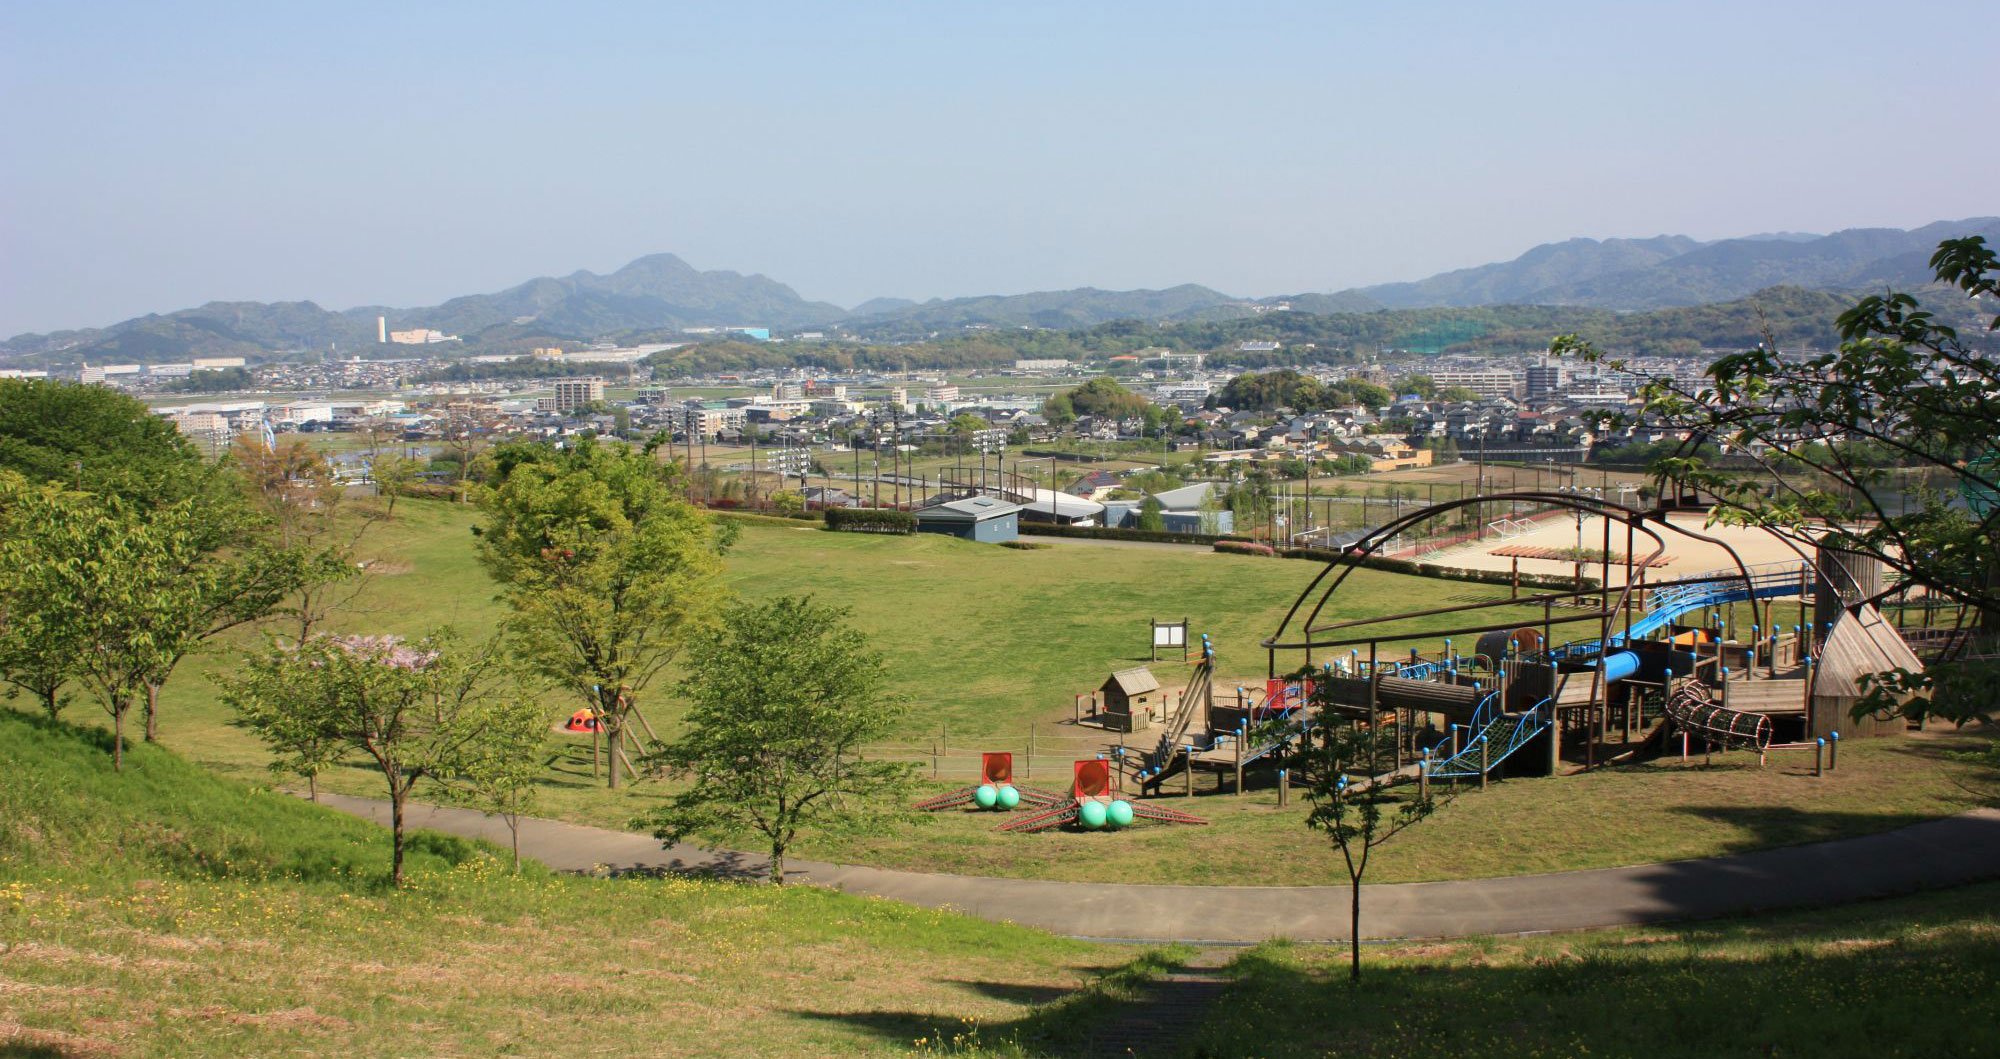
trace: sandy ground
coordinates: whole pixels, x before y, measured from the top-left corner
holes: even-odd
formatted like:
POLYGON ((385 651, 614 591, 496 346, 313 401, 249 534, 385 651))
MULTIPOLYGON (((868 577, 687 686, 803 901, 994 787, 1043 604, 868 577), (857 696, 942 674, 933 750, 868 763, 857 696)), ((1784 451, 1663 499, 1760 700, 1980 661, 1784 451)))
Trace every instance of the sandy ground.
MULTIPOLYGON (((1604 547, 1605 519, 1586 516, 1578 523, 1574 517, 1549 518, 1537 523, 1535 530, 1505 538, 1490 535, 1485 539, 1424 556, 1420 562, 1453 568, 1506 571, 1518 560, 1492 554, 1496 548, 1519 547, 1574 549, 1600 550, 1604 547)), ((1729 543, 1748 566, 1799 562, 1799 555, 1785 542, 1763 530, 1704 525, 1704 516, 1696 512, 1669 515, 1671 525, 1729 543)), ((1735 568, 1735 562, 1725 548, 1652 524, 1665 544, 1666 566, 1655 566, 1646 578, 1654 580, 1735 568)), ((1522 573, 1570 575, 1576 566, 1568 560, 1518 559, 1522 573)), ((1611 524, 1611 553, 1621 556, 1627 549, 1627 528, 1621 523, 1611 524)), ((1631 550, 1642 559, 1657 547, 1650 538, 1634 533, 1631 550)), ((1609 584, 1624 584, 1624 567, 1613 564, 1609 584)), ((1583 571, 1587 577, 1600 578, 1603 568, 1593 565, 1583 571)))

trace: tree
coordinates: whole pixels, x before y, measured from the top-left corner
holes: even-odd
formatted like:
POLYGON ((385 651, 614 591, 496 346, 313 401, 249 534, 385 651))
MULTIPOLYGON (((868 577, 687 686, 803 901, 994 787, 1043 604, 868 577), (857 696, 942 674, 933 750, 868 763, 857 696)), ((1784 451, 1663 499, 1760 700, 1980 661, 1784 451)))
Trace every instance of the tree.
POLYGON ((514 871, 521 870, 520 834, 521 820, 537 805, 543 752, 549 740, 550 722, 543 710, 524 698, 508 708, 489 711, 479 739, 470 745, 451 782, 442 788, 441 801, 499 816, 509 828, 514 871))
POLYGON ((1461 386, 1452 386, 1436 391, 1435 396, 1437 400, 1454 403, 1475 402, 1481 399, 1479 394, 1469 388, 1461 386))
POLYGON ((1075 416, 1093 416, 1116 419, 1140 416, 1150 403, 1146 398, 1127 389, 1111 378, 1101 376, 1092 379, 1062 395, 1075 416))
MULTIPOLYGON (((57 719, 69 701, 64 691, 75 677, 77 653, 82 646, 76 638, 78 630, 67 600, 45 594, 31 577, 20 576, 34 568, 9 563, 0 569, 0 679, 9 684, 8 698, 24 692, 36 700, 51 719, 57 719)), ((50 511, 45 505, 17 502, 28 488, 26 481, 11 472, 0 472, 7 482, 0 485, 0 541, 17 541, 35 534, 50 511)))
POLYGON ((370 475, 375 485, 376 496, 381 500, 383 518, 393 518, 393 509, 397 500, 417 478, 421 471, 418 463, 392 451, 385 451, 371 458, 370 475))
POLYGON ((1139 506, 1137 516, 1137 529, 1150 532, 1162 532, 1166 529, 1161 502, 1155 496, 1148 494, 1139 506))
POLYGON ((519 748, 507 740, 541 719, 538 706, 501 693, 498 677, 502 671, 494 644, 466 651, 448 630, 440 630, 410 645, 394 637, 319 636, 301 645, 272 644, 247 659, 244 675, 224 681, 225 696, 247 725, 283 754, 296 754, 306 736, 318 741, 318 754, 357 752, 367 756, 385 783, 392 807, 392 886, 402 885, 405 844, 405 808, 411 793, 425 779, 451 780, 478 774, 487 757, 519 748))
POLYGON ((1060 428, 1075 421, 1077 414, 1068 392, 1055 394, 1046 400, 1041 410, 1042 415, 1053 425, 1060 428))
POLYGON ((493 431, 472 408, 461 406, 448 408, 440 425, 441 437, 446 451, 456 466, 456 480, 461 486, 460 499, 463 503, 471 497, 464 487, 472 475, 474 462, 486 447, 493 431))
POLYGON ((69 491, 54 483, 36 486, 10 475, 0 485, 0 506, 9 511, 9 534, 0 541, 0 567, 8 570, 8 597, 41 600, 27 648, 68 652, 76 679, 91 691, 113 720, 114 767, 122 770, 124 720, 133 704, 144 701, 147 741, 156 740, 158 692, 182 659, 218 633, 266 617, 310 575, 297 553, 245 538, 242 508, 216 506, 200 495, 154 509, 122 498, 69 491))
POLYGON ((957 452, 971 451, 973 440, 977 433, 993 428, 987 420, 968 412, 963 412, 954 416, 949 423, 947 429, 953 437, 957 452))
POLYGON ((37 651, 64 652, 73 661, 75 677, 91 690, 112 721, 114 770, 122 771, 125 718, 152 676, 163 663, 165 650, 154 624, 168 617, 163 573, 172 566, 170 533, 159 534, 124 501, 65 490, 53 483, 36 486, 10 475, 0 503, 10 514, 9 534, 0 544, 0 566, 8 571, 10 600, 42 600, 34 612, 10 615, 9 636, 18 638, 7 653, 17 656, 37 651))
MULTIPOLYGON (((2000 358, 1992 353, 2000 316, 1982 315, 1986 335, 1964 336, 1909 294, 1890 292, 1863 298, 1838 317, 1839 349, 1801 356, 1780 351, 1775 342, 1716 360, 1696 386, 1642 376, 1645 413, 1692 434, 1690 445, 1653 465, 1659 478, 1708 494, 1720 521, 1772 529, 1806 549, 1823 545, 1874 557, 1902 579, 1976 611, 1985 655, 2000 641, 2000 449, 1995 440, 2000 414, 2000 358), (1916 490, 1916 507, 1892 503, 1890 485, 1895 477, 1922 477, 1942 487, 1916 490), (1748 471, 1733 468, 1697 446, 1718 445, 1748 471)), ((1930 713, 1959 722, 2000 716, 2000 662, 1963 657, 1935 664, 1922 674, 1885 673, 1881 690, 1862 709, 1896 709, 1917 720, 1930 713), (1934 696, 1904 696, 1925 689, 1934 696)), ((1943 241, 1929 262, 1938 281, 1967 295, 1983 315, 2000 294, 2000 262, 1981 236, 1943 241)), ((1551 351, 1607 363, 1614 370, 1637 374, 1572 334, 1557 337, 1551 351)))
POLYGON ((728 608, 721 625, 702 634, 689 651, 687 676, 678 690, 690 701, 686 733, 648 758, 651 765, 690 780, 690 785, 640 822, 668 844, 695 835, 723 842, 753 832, 769 842, 771 882, 783 884, 785 853, 803 830, 836 828, 860 831, 880 822, 879 808, 909 781, 908 765, 860 758, 863 745, 888 733, 904 709, 884 691, 883 659, 846 620, 849 611, 815 604, 805 597, 780 597, 728 608))
POLYGON ((560 450, 542 444, 516 443, 494 453, 497 486, 480 491, 485 518, 477 529, 479 558, 500 584, 511 613, 506 622, 507 644, 528 670, 577 695, 598 714, 610 752, 609 786, 619 787, 628 723, 649 683, 672 662, 689 634, 710 618, 723 596, 720 556, 732 538, 733 524, 716 525, 683 498, 673 467, 642 451, 585 441, 560 450))
POLYGON ((1425 374, 1410 374, 1402 377, 1395 382, 1394 389, 1397 394, 1414 394, 1425 399, 1430 399, 1438 390, 1432 377, 1425 374))
MULTIPOLYGON (((1272 721, 1272 733, 1293 736, 1285 754, 1288 766, 1304 780, 1312 807, 1305 825, 1326 835, 1341 853, 1350 881, 1350 980, 1359 982, 1361 971, 1361 939, 1360 920, 1363 885, 1373 850, 1434 812, 1440 806, 1428 783, 1415 787, 1375 781, 1386 771, 1380 765, 1382 725, 1355 725, 1333 700, 1331 681, 1313 682, 1310 703, 1316 714, 1314 727, 1302 734, 1282 728, 1287 722, 1272 721)), ((1293 680, 1309 680, 1314 674, 1308 669, 1293 675, 1293 680)))
MULTIPOLYGON (((307 640, 333 612, 348 605, 365 587, 355 564, 356 548, 377 517, 369 511, 355 511, 345 502, 346 491, 323 454, 299 438, 287 438, 267 448, 260 440, 247 435, 237 438, 228 455, 228 463, 243 485, 245 496, 263 522, 257 533, 274 548, 296 555, 302 566, 300 584, 289 603, 279 609, 294 621, 297 641, 307 640)), ((401 460, 391 454, 377 460, 401 460)))
POLYGON ((33 483, 59 481, 73 489, 102 494, 115 494, 147 504, 167 503, 204 488, 210 475, 201 455, 175 426, 129 395, 102 387, 52 381, 0 379, 0 469, 14 470, 33 483))

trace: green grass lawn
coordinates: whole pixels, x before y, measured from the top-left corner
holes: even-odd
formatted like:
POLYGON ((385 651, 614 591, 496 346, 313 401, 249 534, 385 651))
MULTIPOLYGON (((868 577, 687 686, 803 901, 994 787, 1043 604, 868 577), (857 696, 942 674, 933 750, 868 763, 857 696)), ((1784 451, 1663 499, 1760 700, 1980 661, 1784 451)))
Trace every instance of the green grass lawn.
POLYGON ((674 879, 604 879, 554 875, 535 866, 515 876, 499 851, 445 836, 417 834, 408 887, 387 890, 388 832, 368 823, 214 776, 165 751, 139 746, 114 775, 103 735, 0 712, 0 1057, 205 1056, 616 1055, 799 1056, 904 1054, 909 1041, 884 1041, 860 1022, 875 1012, 919 1013, 932 1026, 1017 1018, 1145 955, 950 914, 816 889, 674 879))
MULTIPOLYGON (((418 832, 404 890, 386 888, 387 833, 374 825, 210 774, 169 752, 140 745, 114 775, 103 733, 0 710, 0 1057, 540 1055, 793 1056, 935 1054, 1070 1058, 1094 1055, 1103 1028, 1149 1002, 1149 981, 1194 955, 1086 944, 952 914, 814 889, 667 878, 591 878, 508 870, 498 849, 418 832)), ((2000 883, 1905 899, 1739 922, 1370 947, 1362 986, 1346 984, 1343 950, 1269 944, 1245 952, 1226 970, 1233 982, 1166 1054, 1191 1056, 1852 1055, 1978 1056, 1991 1044, 1980 1005, 1997 984, 2000 883)))
MULTIPOLYGON (((1948 1059, 1993 1055, 1994 1039, 1985 1000, 2000 983, 2000 884, 1988 883, 1916 897, 1866 903, 1836 909, 1680 927, 1632 928, 1553 936, 1367 946, 1361 983, 1349 982, 1346 949, 1267 943, 1237 955, 1222 971, 1224 990, 1148 1055, 1163 1059, 1321 1059, 1346 1056, 1448 1059, 1590 1056, 1683 1059, 1786 1056, 1921 1056, 1948 1059)), ((1106 1054, 1078 1032, 1173 1017, 1174 996, 1156 987, 1120 988, 1109 982, 1088 999, 1096 1022, 1052 1024, 1054 1013, 1040 1008, 1013 1020, 962 1027, 958 1041, 927 1039, 917 1055, 1081 1057, 1106 1054)), ((921 1036, 934 1023, 915 1010, 853 1019, 888 1041, 921 1036)), ((1158 970, 1177 970, 1176 953, 1160 953, 1158 970)))
MULTIPOLYGON (((1991 803, 2000 779, 1948 756, 1946 750, 1982 745, 1976 736, 1925 736, 1904 740, 1855 740, 1842 747, 1837 771, 1814 778, 1809 755, 1773 755, 1766 769, 1749 753, 1716 755, 1712 764, 1671 758, 1568 777, 1508 779, 1480 791, 1467 787, 1434 815, 1373 852, 1371 882, 1408 882, 1583 869, 1710 856, 1877 832, 1991 803)), ((1002 814, 972 811, 937 813, 887 838, 808 841, 800 856, 919 870, 1086 881, 1232 885, 1310 885, 1346 883, 1342 857, 1324 836, 1306 829, 1304 796, 1280 809, 1274 790, 1253 788, 1241 796, 1213 793, 1213 779, 1198 775, 1196 798, 1163 798, 1162 803, 1212 820, 1208 827, 1148 823, 1120 833, 1054 831, 1030 836, 994 832, 1002 814)))
MULTIPOLYGON (((1318 569, 1316 564, 1219 555, 1201 551, 1078 546, 1021 551, 930 535, 903 537, 832 533, 806 525, 748 521, 727 562, 727 578, 744 598, 801 592, 854 609, 854 620, 887 656, 892 691, 915 706, 900 742, 924 746, 942 726, 951 745, 974 750, 982 740, 1025 741, 1030 722, 1042 725, 1046 737, 1072 716, 1074 695, 1094 690, 1111 671, 1147 661, 1150 619, 1190 619, 1194 632, 1213 636, 1227 682, 1261 683, 1267 663, 1259 643, 1318 569)), ((371 532, 362 549, 380 561, 340 626, 351 631, 414 634, 448 623, 472 638, 490 634, 503 613, 494 585, 474 560, 471 528, 477 516, 469 504, 399 500, 393 520, 371 532)), ((167 689, 163 708, 165 740, 203 763, 226 769, 261 765, 263 752, 248 734, 233 728, 206 675, 235 664, 236 651, 227 646, 184 667, 167 689)), ((1361 570, 1344 596, 1356 616, 1412 607, 1433 593, 1456 600, 1499 598, 1506 590, 1361 570)), ((641 701, 655 726, 671 726, 680 712, 669 683, 661 682, 641 701)), ((1177 660, 1156 666, 1164 684, 1185 680, 1185 667, 1177 660)), ((1064 726, 1077 748, 1101 746, 1102 737, 1064 726)))
MULTIPOLYGON (((1452 1059, 1539 1056, 1715 1057, 1720 1056, 1976 1056, 1993 1054, 1996 1040, 1986 999, 2000 986, 2000 884, 1985 884, 1932 895, 1801 914, 1682 928, 1626 929, 1565 936, 1389 946, 1366 951, 1363 982, 1350 985, 1343 951, 1272 944, 1246 952, 1229 969, 1236 981, 1186 1043, 1185 1056, 1279 1059, 1346 1055, 1452 1059)), ((990 1037, 1003 1038, 1008 1027, 987 1027, 990 1037)))
MULTIPOLYGON (((1040 786, 1064 787, 1068 760, 1102 752, 1117 736, 1069 724, 1074 696, 1096 687, 1110 670, 1146 660, 1147 620, 1187 617, 1218 644, 1223 686, 1261 681, 1266 661, 1257 647, 1317 568, 1314 564, 1155 548, 1066 546, 1024 552, 927 535, 905 538, 830 533, 802 525, 749 521, 726 566, 735 590, 746 597, 801 591, 847 606, 887 656, 893 690, 914 704, 908 723, 878 753, 926 761, 940 735, 963 771, 980 749, 1024 751, 1033 725, 1040 786)), ((1667 761, 1555 780, 1512 780, 1465 798, 1380 852, 1378 880, 1487 876, 1681 858, 1872 831, 1961 810, 1991 796, 1931 741, 1853 741, 1843 751, 1839 773, 1816 779, 1797 775, 1799 759, 1777 759, 1769 771, 1738 755, 1705 769, 1667 761)), ((1279 810, 1272 791, 1255 789, 1243 796, 1198 796, 1190 810, 1215 821, 1209 828, 1149 826, 1118 834, 998 835, 991 814, 928 815, 874 839, 808 840, 800 856, 914 869, 1068 879, 1216 884, 1302 884, 1338 879, 1337 855, 1302 827, 1303 804, 1279 810)), ((493 586, 472 558, 471 506, 405 499, 366 544, 382 561, 342 627, 413 635, 447 622, 474 638, 491 632, 502 613, 493 586)), ((225 649, 188 664, 169 686, 162 709, 165 744, 220 772, 267 783, 264 748, 232 721, 206 675, 235 663, 225 649)), ((572 739, 541 785, 542 814, 618 828, 665 796, 658 782, 607 792, 590 776, 588 739, 572 739)), ((1504 595, 1505 589, 1359 570, 1340 598, 1347 618, 1504 595)), ((664 682, 642 701, 663 735, 679 721, 679 703, 664 682)), ((326 776, 328 788, 379 798, 379 779, 358 767, 326 776)), ((1176 661, 1155 666, 1164 683, 1175 684, 1185 669, 1176 661)), ((551 698, 551 710, 565 712, 577 704, 551 698)), ((92 721, 87 702, 70 715, 92 721)))

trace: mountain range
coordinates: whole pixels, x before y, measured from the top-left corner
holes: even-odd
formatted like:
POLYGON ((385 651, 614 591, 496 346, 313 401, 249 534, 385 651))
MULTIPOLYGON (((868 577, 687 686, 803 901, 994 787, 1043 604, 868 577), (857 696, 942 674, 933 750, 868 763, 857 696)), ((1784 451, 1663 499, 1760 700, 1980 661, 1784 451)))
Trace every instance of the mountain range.
POLYGON ((467 348, 504 349, 578 340, 664 338, 688 327, 840 328, 870 340, 903 340, 985 326, 1075 329, 1116 321, 1199 322, 1239 319, 1281 309, 1304 313, 1366 313, 1384 309, 1548 305, 1637 310, 1727 302, 1778 285, 1833 291, 1922 286, 1931 279, 1926 262, 1940 239, 1978 233, 2000 243, 2000 217, 1934 223, 1918 229, 1852 229, 1825 235, 1779 232, 1708 242, 1668 235, 1639 239, 1574 239, 1535 247, 1514 260, 1447 272, 1418 281, 1259 299, 1236 298, 1193 283, 1160 290, 1108 291, 1093 288, 933 300, 877 298, 850 309, 804 299, 793 288, 764 276, 696 269, 672 254, 649 254, 605 276, 583 270, 561 277, 540 277, 496 293, 469 295, 419 309, 364 306, 333 312, 310 302, 214 302, 190 309, 135 318, 103 328, 20 335, 0 344, 0 358, 26 363, 159 362, 211 355, 259 355, 332 349, 346 354, 376 349, 378 316, 393 330, 427 328, 464 337, 467 348))
POLYGON ((1358 288, 1350 292, 1391 308, 1467 307, 1506 304, 1574 305, 1617 310, 1634 310, 1699 305, 1742 298, 1763 289, 1781 285, 1826 290, 1852 290, 1890 285, 1913 288, 1932 281, 1928 260, 1941 239, 1978 234, 2000 242, 2000 216, 1938 222, 1912 230, 1884 228, 1851 229, 1820 236, 1797 233, 1775 233, 1702 243, 1683 236, 1660 236, 1648 239, 1575 239, 1535 247, 1512 261, 1443 273, 1420 281, 1358 288))

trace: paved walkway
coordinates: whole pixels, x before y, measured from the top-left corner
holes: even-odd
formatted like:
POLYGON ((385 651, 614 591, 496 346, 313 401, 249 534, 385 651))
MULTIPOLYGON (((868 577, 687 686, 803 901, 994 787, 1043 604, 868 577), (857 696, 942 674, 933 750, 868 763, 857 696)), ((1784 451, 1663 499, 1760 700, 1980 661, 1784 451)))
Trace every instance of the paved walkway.
MULTIPOLYGON (((1803 906, 1821 906, 2000 878, 2000 810, 1984 809, 1879 834, 1700 860, 1503 878, 1367 886, 1360 929, 1364 939, 1434 938, 1568 930, 1705 918, 1803 906)), ((1213 887, 1065 882, 945 875, 788 860, 788 877, 859 894, 885 897, 1086 938, 1231 944, 1282 937, 1311 943, 1348 939, 1348 887, 1213 887)), ((664 850, 649 836, 539 819, 522 820, 522 851, 558 870, 654 868, 707 870, 761 879, 768 871, 765 857, 678 846, 664 850)), ((509 845, 505 822, 466 810, 413 804, 406 824, 509 845)), ((386 824, 387 804, 372 800, 323 793, 323 804, 386 824)))

